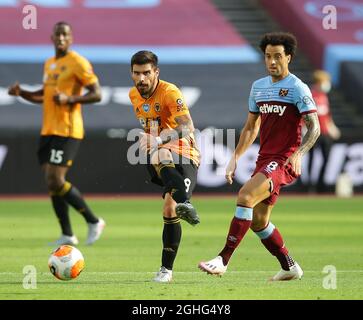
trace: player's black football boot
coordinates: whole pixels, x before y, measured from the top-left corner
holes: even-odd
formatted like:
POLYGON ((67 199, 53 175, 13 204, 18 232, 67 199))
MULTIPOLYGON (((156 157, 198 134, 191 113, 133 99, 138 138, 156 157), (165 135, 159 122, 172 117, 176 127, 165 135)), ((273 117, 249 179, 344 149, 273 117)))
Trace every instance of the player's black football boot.
POLYGON ((184 220, 193 226, 198 225, 196 224, 200 223, 200 219, 195 209, 192 204, 188 201, 187 201, 183 203, 178 203, 176 207, 176 214, 179 218, 184 220))

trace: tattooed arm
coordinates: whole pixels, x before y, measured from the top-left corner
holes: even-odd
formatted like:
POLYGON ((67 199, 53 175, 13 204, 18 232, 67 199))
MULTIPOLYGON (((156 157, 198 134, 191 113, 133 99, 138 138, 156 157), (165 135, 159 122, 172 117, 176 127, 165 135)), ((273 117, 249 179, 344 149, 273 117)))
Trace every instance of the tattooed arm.
POLYGON ((194 132, 194 127, 193 122, 190 116, 190 114, 185 114, 175 118, 175 122, 177 123, 177 127, 173 129, 165 129, 160 133, 160 137, 163 145, 171 141, 180 139, 182 138, 190 135, 190 133, 194 132))
POLYGON ((175 118, 176 124, 177 122, 177 127, 173 129, 164 129, 160 134, 160 136, 156 137, 145 133, 141 133, 141 137, 140 144, 141 149, 146 151, 149 150, 153 150, 160 145, 169 143, 171 141, 177 140, 187 136, 194 131, 194 127, 193 122, 189 114, 185 114, 175 118))
POLYGON ((301 162, 302 156, 306 154, 313 146, 318 138, 320 134, 320 127, 317 113, 316 112, 312 113, 304 114, 303 119, 307 129, 307 131, 303 139, 301 146, 286 160, 285 165, 291 163, 292 170, 299 175, 301 174, 301 162))
POLYGON ((307 131, 304 137, 301 145, 297 151, 304 155, 312 148, 318 138, 320 134, 320 127, 317 113, 315 111, 314 113, 304 114, 303 119, 307 129, 307 131))

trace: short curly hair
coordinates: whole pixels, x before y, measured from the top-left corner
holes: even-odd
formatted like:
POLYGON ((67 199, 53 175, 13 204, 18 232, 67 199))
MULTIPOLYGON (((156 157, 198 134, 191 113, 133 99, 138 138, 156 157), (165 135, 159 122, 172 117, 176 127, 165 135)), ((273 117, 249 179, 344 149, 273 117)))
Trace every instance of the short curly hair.
POLYGON ((274 32, 270 33, 266 33, 262 38, 259 46, 264 55, 267 45, 277 46, 275 45, 281 45, 285 48, 284 49, 286 55, 291 55, 291 59, 295 56, 297 47, 297 41, 296 37, 292 34, 287 32, 274 32))

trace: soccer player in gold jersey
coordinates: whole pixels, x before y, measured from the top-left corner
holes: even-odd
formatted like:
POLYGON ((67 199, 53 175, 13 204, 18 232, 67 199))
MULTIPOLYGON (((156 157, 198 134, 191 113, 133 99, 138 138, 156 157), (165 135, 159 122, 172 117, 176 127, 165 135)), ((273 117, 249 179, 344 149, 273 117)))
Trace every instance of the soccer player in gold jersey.
POLYGON ((181 92, 175 85, 159 79, 158 57, 150 51, 138 51, 131 59, 131 75, 135 86, 130 90, 129 95, 136 116, 145 131, 140 138, 140 150, 146 154, 149 160, 147 168, 151 176, 151 181, 163 187, 164 206, 163 211, 164 226, 162 235, 163 245, 161 267, 153 281, 159 282, 170 282, 172 278, 172 270, 181 238, 181 230, 180 219, 183 219, 192 225, 197 225, 200 221, 199 216, 189 200, 195 187, 200 156, 195 141, 193 133, 194 129, 193 122, 181 92))
POLYGON ((54 209, 60 224, 62 232, 61 237, 52 244, 57 245, 67 244, 76 245, 80 242, 73 233, 68 212, 69 205, 76 209, 85 219, 88 224, 88 236, 86 244, 93 244, 100 236, 105 225, 104 220, 95 216, 84 200, 80 192, 76 187, 66 180, 66 175, 72 164, 84 135, 83 121, 81 108, 81 104, 94 103, 101 100, 101 91, 97 76, 94 74, 91 64, 83 57, 70 49, 73 39, 71 26, 67 23, 62 21, 55 24, 51 38, 55 49, 55 56, 46 61, 44 67, 43 87, 39 90, 30 92, 23 89, 16 83, 10 87, 8 93, 14 96, 19 96, 26 100, 43 105, 43 119, 38 154, 38 160, 45 174, 45 178, 54 209), (83 87, 87 92, 82 95, 83 87))

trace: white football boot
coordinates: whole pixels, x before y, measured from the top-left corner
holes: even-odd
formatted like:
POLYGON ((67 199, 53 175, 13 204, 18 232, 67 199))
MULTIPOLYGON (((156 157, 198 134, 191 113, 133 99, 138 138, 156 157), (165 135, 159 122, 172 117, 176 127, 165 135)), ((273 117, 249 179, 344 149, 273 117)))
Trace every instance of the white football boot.
POLYGON ((88 223, 88 235, 86 243, 87 245, 91 245, 100 238, 101 235, 106 225, 105 221, 101 218, 98 219, 100 220, 96 223, 92 224, 93 223, 88 223))
POLYGON ((168 269, 162 266, 158 272, 157 271, 156 275, 153 280, 155 282, 165 283, 173 281, 172 280, 172 270, 168 270, 168 269))
POLYGON ((79 244, 79 242, 76 236, 75 235, 71 236, 65 235, 61 235, 61 237, 55 241, 51 243, 48 244, 51 246, 56 246, 67 245, 71 245, 75 246, 79 244))
POLYGON ((271 281, 286 281, 290 280, 301 279, 303 275, 303 271, 301 267, 299 266, 297 262, 295 262, 293 266, 291 266, 289 271, 284 270, 282 269, 274 276, 269 280, 271 281))
POLYGON ((200 262, 198 266, 201 270, 208 273, 209 274, 213 275, 217 275, 222 276, 227 270, 227 265, 226 267, 223 263, 223 260, 221 256, 217 256, 217 257, 213 259, 206 262, 200 262))

